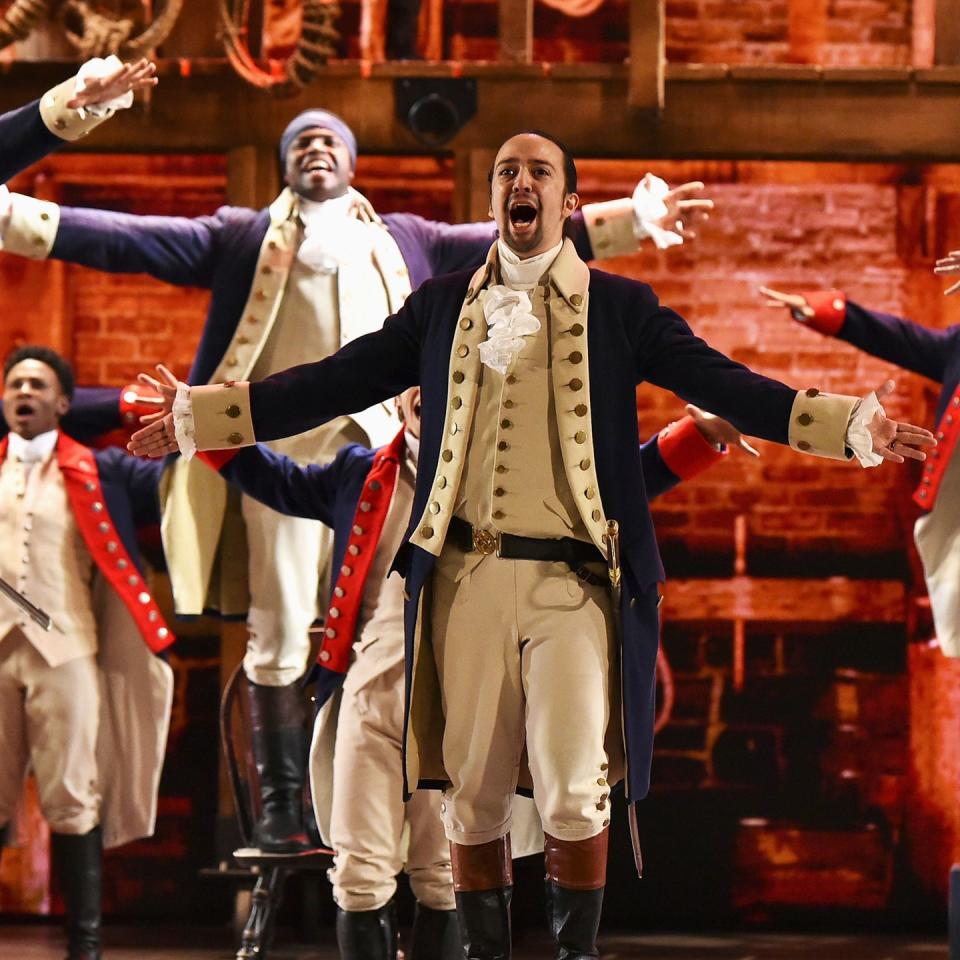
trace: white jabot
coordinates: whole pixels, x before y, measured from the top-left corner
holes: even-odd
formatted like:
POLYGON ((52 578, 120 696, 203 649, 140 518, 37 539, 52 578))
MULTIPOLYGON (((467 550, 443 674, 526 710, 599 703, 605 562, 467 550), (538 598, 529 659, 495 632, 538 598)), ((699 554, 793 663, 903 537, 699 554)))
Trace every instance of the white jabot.
MULTIPOLYGON (((75 92, 80 93, 85 89, 88 82, 92 80, 108 77, 117 72, 124 65, 116 55, 112 54, 105 58, 93 58, 84 63, 77 72, 75 84, 75 92)), ((79 108, 78 112, 82 119, 88 113, 97 118, 106 116, 110 111, 129 108, 133 102, 134 96, 131 90, 118 97, 90 104, 85 108, 79 108)))
POLYGON ((523 260, 500 238, 497 243, 502 277, 506 286, 514 290, 532 289, 552 264, 562 248, 562 241, 544 253, 523 260))
POLYGON ((9 443, 8 452, 10 456, 14 457, 22 462, 31 464, 42 462, 50 456, 56 445, 58 436, 58 429, 53 429, 28 440, 13 432, 9 433, 9 443))
POLYGON ((355 198, 348 192, 341 196, 322 201, 313 201, 302 196, 298 197, 300 215, 304 230, 304 237, 297 254, 298 259, 305 265, 318 272, 335 273, 341 264, 351 261, 358 256, 370 256, 370 245, 362 226, 352 214, 355 198))

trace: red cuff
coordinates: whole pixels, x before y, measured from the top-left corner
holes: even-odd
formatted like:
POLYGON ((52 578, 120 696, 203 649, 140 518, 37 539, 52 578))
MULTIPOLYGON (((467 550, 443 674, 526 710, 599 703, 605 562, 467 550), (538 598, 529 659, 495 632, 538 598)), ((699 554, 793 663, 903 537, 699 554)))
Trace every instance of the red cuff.
POLYGON ((140 417, 144 415, 157 412, 158 407, 140 402, 141 397, 148 396, 157 396, 151 388, 138 384, 133 384, 122 387, 120 397, 119 408, 121 423, 126 427, 136 430, 139 426, 140 417))
POLYGON ((241 452, 237 449, 223 450, 197 451, 196 458, 218 472, 241 452))
POLYGON ((703 436, 692 417, 687 416, 682 419, 667 426, 660 433, 658 439, 658 447, 661 457, 668 468, 682 480, 688 480, 710 467, 725 456, 725 450, 719 450, 703 436))
POLYGON ((836 336, 844 324, 846 316, 846 296, 842 291, 834 290, 807 292, 802 294, 810 306, 815 312, 813 317, 804 319, 804 323, 821 333, 830 336, 836 336))

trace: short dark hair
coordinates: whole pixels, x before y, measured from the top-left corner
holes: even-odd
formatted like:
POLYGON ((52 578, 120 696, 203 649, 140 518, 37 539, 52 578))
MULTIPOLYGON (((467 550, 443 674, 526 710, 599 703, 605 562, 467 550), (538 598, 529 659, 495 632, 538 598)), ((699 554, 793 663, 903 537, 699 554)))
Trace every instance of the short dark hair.
POLYGON ((56 375, 64 395, 72 399, 75 387, 75 380, 73 370, 69 362, 62 356, 51 348, 37 345, 27 345, 16 349, 9 354, 4 363, 3 377, 5 382, 13 367, 26 360, 35 360, 43 363, 52 369, 56 375))
MULTIPOLYGON (((577 192, 578 176, 575 161, 572 153, 565 143, 549 133, 540 129, 533 128, 520 130, 505 139, 503 143, 515 136, 526 135, 533 135, 549 141, 561 150, 563 157, 564 189, 567 194, 577 192)), ((488 183, 492 184, 494 169, 493 163, 488 173, 488 183)))

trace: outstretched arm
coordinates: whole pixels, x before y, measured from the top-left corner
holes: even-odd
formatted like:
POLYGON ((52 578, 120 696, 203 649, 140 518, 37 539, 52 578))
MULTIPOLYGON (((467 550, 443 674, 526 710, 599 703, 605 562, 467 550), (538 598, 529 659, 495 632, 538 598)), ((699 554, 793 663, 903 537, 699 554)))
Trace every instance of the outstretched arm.
POLYGON ((837 337, 872 355, 939 382, 943 382, 946 362, 957 336, 956 328, 945 330, 932 329, 899 317, 869 310, 847 299, 841 291, 831 290, 790 294, 762 286, 759 291, 767 298, 767 305, 776 308, 787 308, 794 320, 825 335, 837 337))
POLYGON ((114 113, 113 108, 97 109, 98 105, 105 105, 127 94, 156 84, 155 65, 144 59, 130 64, 122 64, 114 57, 116 66, 101 76, 87 79, 84 66, 76 76, 53 88, 36 101, 0 116, 0 184, 66 142, 75 140, 85 135, 114 113))

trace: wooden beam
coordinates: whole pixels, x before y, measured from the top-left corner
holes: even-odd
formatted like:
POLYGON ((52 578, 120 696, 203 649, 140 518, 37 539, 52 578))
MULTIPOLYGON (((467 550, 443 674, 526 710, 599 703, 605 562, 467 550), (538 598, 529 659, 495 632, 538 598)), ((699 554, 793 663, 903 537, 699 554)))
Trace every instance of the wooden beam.
POLYGON ((774 624, 901 623, 906 622, 906 591, 903 582, 882 580, 856 580, 845 578, 810 580, 736 576, 726 580, 695 579, 670 580, 665 586, 662 613, 666 622, 733 622, 774 624))
POLYGON ((628 105, 636 109, 662 111, 665 103, 665 0, 630 0, 630 60, 628 94, 628 105))
POLYGON ((955 0, 936 0, 935 21, 935 63, 941 65, 960 65, 960 18, 958 14, 955 0))
POLYGON ((533 59, 533 20, 534 0, 498 0, 499 16, 499 60, 509 63, 531 63, 533 59))
POLYGON ((270 204, 279 191, 279 172, 277 148, 260 144, 239 146, 229 151, 227 159, 227 195, 229 203, 259 209, 270 204))

